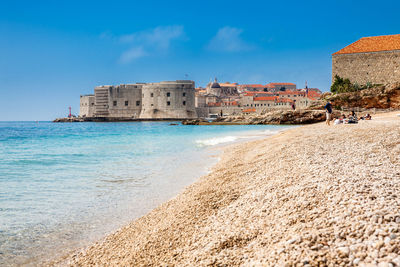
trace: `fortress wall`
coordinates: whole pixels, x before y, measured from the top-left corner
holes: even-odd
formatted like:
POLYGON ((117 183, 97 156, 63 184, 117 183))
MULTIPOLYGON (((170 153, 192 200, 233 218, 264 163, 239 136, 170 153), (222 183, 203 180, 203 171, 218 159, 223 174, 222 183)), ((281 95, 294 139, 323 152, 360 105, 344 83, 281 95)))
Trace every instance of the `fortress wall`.
POLYGON ((94 116, 99 117, 105 117, 109 115, 108 109, 109 107, 109 90, 111 90, 112 86, 99 86, 94 88, 95 98, 95 107, 94 116))
POLYGON ((81 95, 80 98, 80 109, 79 116, 82 117, 91 117, 94 115, 95 107, 95 96, 93 95, 81 95))
POLYGON ((393 51, 375 52, 366 53, 344 54, 332 55, 332 83, 334 80, 335 74, 343 78, 348 78, 353 83, 357 83, 360 85, 364 85, 369 82, 373 84, 386 84, 396 82, 400 82, 400 50, 393 51))
POLYGON ((139 117, 141 111, 142 105, 142 84, 128 84, 126 85, 113 86, 109 91, 108 105, 109 107, 108 111, 109 113, 108 117, 129 118, 135 118, 139 117))
POLYGON ((140 118, 145 119, 176 119, 197 118, 195 107, 195 96, 194 81, 176 81, 174 82, 165 82, 144 84, 142 88, 142 109, 140 118))

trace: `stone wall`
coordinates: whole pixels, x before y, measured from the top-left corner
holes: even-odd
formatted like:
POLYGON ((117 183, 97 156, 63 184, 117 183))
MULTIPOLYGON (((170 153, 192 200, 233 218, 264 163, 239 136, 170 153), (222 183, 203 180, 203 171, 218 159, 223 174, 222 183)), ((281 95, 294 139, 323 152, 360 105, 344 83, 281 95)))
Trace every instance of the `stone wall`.
POLYGON ((400 50, 393 51, 375 52, 366 53, 344 54, 332 55, 332 83, 334 80, 335 74, 343 78, 348 78, 352 83, 356 83, 363 86, 369 82, 373 84, 386 84, 400 82, 400 50))
POLYGON ((94 91, 95 99, 95 107, 94 116, 99 117, 105 117, 109 115, 108 111, 109 105, 109 91, 111 90, 112 86, 97 86, 99 87, 95 87, 94 91))
POLYGON ((140 114, 142 106, 142 84, 121 84, 123 85, 115 86, 111 87, 109 91, 108 104, 109 108, 108 110, 109 114, 108 115, 109 117, 124 118, 138 118, 140 114))
POLYGON ((95 109, 95 96, 93 95, 81 95, 80 98, 80 109, 79 116, 82 117, 93 117, 95 109))
POLYGON ((180 119, 197 118, 197 114, 195 108, 195 89, 194 82, 184 80, 182 81, 152 83, 144 84, 142 88, 142 110, 140 116, 141 119, 180 119))

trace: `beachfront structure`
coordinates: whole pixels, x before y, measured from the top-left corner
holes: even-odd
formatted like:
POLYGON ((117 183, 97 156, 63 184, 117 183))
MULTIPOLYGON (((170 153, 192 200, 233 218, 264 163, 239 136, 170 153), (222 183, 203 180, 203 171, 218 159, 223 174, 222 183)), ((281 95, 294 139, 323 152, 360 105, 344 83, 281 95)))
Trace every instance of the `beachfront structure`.
POLYGON ((93 117, 94 114, 95 96, 92 94, 88 95, 81 95, 80 98, 80 115, 84 117, 93 117))
POLYGON ((336 75, 342 78, 348 78, 352 83, 356 83, 360 85, 364 85, 368 83, 375 84, 384 84, 400 82, 400 34, 392 35, 369 37, 364 37, 340 50, 332 55, 332 83, 336 75))
POLYGON ((267 110, 270 109, 285 109, 292 108, 293 103, 296 108, 306 108, 314 101, 318 99, 320 95, 314 91, 310 92, 307 90, 297 90, 295 91, 281 91, 273 93, 274 92, 259 92, 253 91, 245 92, 241 97, 240 103, 242 107, 250 107, 263 108, 267 110))
POLYGON ((109 85, 97 86, 94 90, 94 95, 90 95, 94 101, 87 107, 86 103, 89 97, 81 96, 80 115, 82 117, 124 119, 180 119, 197 118, 195 107, 195 95, 194 82, 186 80, 178 80, 176 81, 166 81, 158 83, 149 83, 123 84, 115 86, 109 85))
POLYGON ((192 81, 178 81, 172 82, 166 81, 168 82, 152 83, 144 84, 142 88, 142 102, 143 100, 142 109, 140 115, 140 119, 157 119, 174 118, 178 119, 197 118, 195 107, 195 83, 192 81))

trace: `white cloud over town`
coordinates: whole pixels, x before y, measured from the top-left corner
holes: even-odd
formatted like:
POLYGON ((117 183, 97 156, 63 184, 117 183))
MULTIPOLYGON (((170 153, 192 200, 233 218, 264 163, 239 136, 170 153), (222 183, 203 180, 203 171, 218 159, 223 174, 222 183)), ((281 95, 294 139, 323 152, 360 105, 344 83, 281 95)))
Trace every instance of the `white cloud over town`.
POLYGON ((242 39, 241 35, 244 30, 234 27, 226 26, 219 29, 215 36, 211 39, 207 46, 208 49, 210 50, 222 52, 232 52, 247 51, 251 50, 255 48, 252 44, 248 43, 242 39))

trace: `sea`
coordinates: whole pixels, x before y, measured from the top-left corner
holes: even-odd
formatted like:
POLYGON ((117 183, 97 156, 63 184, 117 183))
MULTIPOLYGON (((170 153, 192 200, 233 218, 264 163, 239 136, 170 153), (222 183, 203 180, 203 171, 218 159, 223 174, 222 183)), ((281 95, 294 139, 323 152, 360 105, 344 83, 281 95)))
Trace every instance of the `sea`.
POLYGON ((207 172, 217 162, 223 146, 234 143, 268 136, 288 128, 287 126, 256 125, 226 125, 202 126, 182 125, 178 122, 124 122, 102 123, 0 122, 0 266, 36 266, 46 260, 64 255, 76 249, 84 247, 133 220, 145 214, 162 203, 172 198, 207 172))

